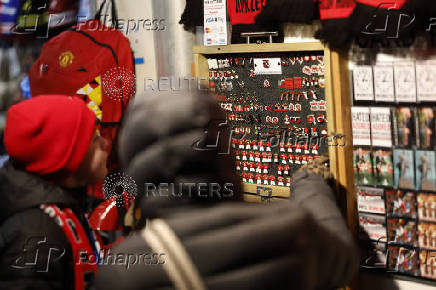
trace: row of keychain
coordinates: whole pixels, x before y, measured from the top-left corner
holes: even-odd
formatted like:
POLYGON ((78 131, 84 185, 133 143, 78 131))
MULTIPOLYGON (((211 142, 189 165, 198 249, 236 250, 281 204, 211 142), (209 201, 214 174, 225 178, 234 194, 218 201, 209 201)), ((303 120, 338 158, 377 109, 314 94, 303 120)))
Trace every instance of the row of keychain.
POLYGON ((314 77, 311 78, 307 77, 290 77, 288 78, 280 79, 278 82, 278 88, 281 89, 285 89, 292 90, 296 89, 313 88, 317 88, 319 87, 324 88, 325 86, 325 82, 324 78, 320 78, 314 77))
MULTIPOLYGON (((277 124, 282 123, 287 126, 293 124, 298 124, 302 123, 302 117, 298 116, 290 116, 287 114, 281 117, 283 122, 280 122, 280 117, 274 116, 264 116, 256 114, 227 114, 227 120, 234 122, 244 122, 250 124, 258 124, 262 123, 262 119, 265 118, 265 123, 268 124, 279 125, 277 124)), ((311 114, 306 116, 307 123, 311 125, 322 124, 327 122, 325 114, 321 113, 316 114, 311 114)))
POLYGON ((241 174, 241 178, 243 182, 259 184, 259 185, 263 184, 264 185, 290 186, 291 184, 291 177, 284 177, 280 176, 276 178, 274 175, 269 175, 265 174, 263 175, 259 173, 255 174, 242 172, 241 174), (276 184, 276 180, 277 178, 277 182, 276 184))
MULTIPOLYGON (((261 135, 265 130, 270 135, 274 136, 278 135, 281 136, 284 131, 288 132, 293 134, 293 136, 298 137, 308 138, 312 137, 319 138, 317 137, 327 138, 328 134, 327 128, 309 127, 298 127, 293 124, 301 123, 301 117, 293 117, 289 119, 289 124, 290 125, 286 124, 287 127, 280 127, 274 120, 270 123, 272 126, 267 125, 269 124, 255 125, 254 128, 247 126, 235 126, 232 128, 232 132, 237 135, 249 135, 253 133, 255 135, 261 135)), ((316 120, 314 116, 313 121, 309 121, 314 125, 316 125, 316 120)), ((312 118, 312 115, 308 115, 309 119, 312 118)))
POLYGON ((253 58, 235 57, 227 57, 229 58, 219 59, 208 59, 207 62, 208 60, 209 69, 218 69, 229 68, 233 66, 236 67, 245 67, 246 63, 248 66, 252 66, 253 62, 253 58))
MULTIPOLYGON (((287 86, 281 84, 281 81, 279 81, 278 89, 301 89, 320 88, 318 87, 324 88, 324 79, 322 78, 318 80, 317 78, 312 78, 310 79, 306 77, 294 77, 295 81, 294 86, 291 88, 287 86), (298 84, 296 81, 298 79, 298 84)), ((226 78, 224 77, 221 82, 215 83, 212 78, 209 81, 209 88, 213 89, 218 88, 218 91, 224 91, 229 92, 233 91, 234 86, 240 89, 245 89, 246 85, 245 81, 237 81, 233 83, 230 78, 226 78)), ((263 79, 263 87, 266 89, 272 88, 271 81, 268 79, 263 79)))
MULTIPOLYGON (((210 68, 215 69, 224 68, 228 68, 233 66, 238 67, 243 67, 247 64, 248 66, 252 66, 253 62, 253 57, 248 58, 242 57, 227 57, 229 58, 215 59, 208 59, 208 63, 210 68)), ((314 62, 318 62, 319 64, 324 65, 324 55, 306 55, 304 56, 295 56, 281 57, 281 65, 285 67, 292 65, 301 65, 304 63, 314 62)))
POLYGON ((257 103, 258 99, 256 95, 256 92, 251 93, 247 92, 243 93, 236 94, 232 93, 231 93, 226 96, 225 94, 216 94, 216 99, 219 101, 231 103, 240 103, 238 104, 247 103, 257 103))
MULTIPOLYGON (((246 171, 258 173, 265 173, 265 174, 270 172, 270 168, 268 163, 262 163, 258 162, 258 163, 236 161, 236 170, 239 171, 246 171)), ((290 175, 290 166, 286 164, 287 165, 281 166, 283 165, 278 165, 277 170, 278 175, 290 175)))
MULTIPOLYGON (((246 152, 242 151, 241 155, 236 155, 236 160, 240 161, 242 160, 248 162, 274 163, 289 164, 305 164, 313 160, 313 155, 299 155, 295 154, 295 155, 291 153, 287 154, 282 153, 282 154, 267 152, 269 153, 265 153, 256 152, 256 154, 250 155, 251 153, 246 152), (247 153, 244 156, 242 153, 247 153)), ((317 155, 318 153, 318 148, 314 148, 311 153, 317 155)), ((305 150, 306 154, 310 154, 309 150, 305 150)), ((314 145, 314 147, 318 147, 318 145, 314 145)))
POLYGON ((281 65, 285 67, 287 67, 291 65, 302 65, 303 63, 316 62, 316 61, 322 65, 324 65, 324 56, 318 55, 319 56, 313 55, 310 56, 308 55, 304 56, 292 57, 281 57, 281 65))
MULTIPOLYGON (((220 106, 224 111, 233 112, 243 112, 247 113, 252 112, 262 112, 266 111, 275 112, 302 112, 302 105, 298 103, 285 103, 281 104, 277 103, 273 105, 261 105, 250 103, 252 104, 238 104, 221 102, 220 106)), ((310 111, 316 112, 321 111, 326 111, 326 103, 323 99, 319 101, 312 101, 309 103, 310 111)))
MULTIPOLYGON (((232 147, 236 149, 245 150, 250 150, 262 152, 271 152, 272 142, 268 141, 262 141, 247 139, 238 139, 232 138, 232 147)), ((280 149, 279 152, 288 153, 293 153, 293 148, 296 153, 302 153, 304 149, 304 154, 309 154, 309 147, 316 150, 320 147, 312 147, 317 144, 304 144, 296 143, 296 144, 280 142, 279 145, 280 149)), ((317 152, 311 152, 317 155, 317 152)))

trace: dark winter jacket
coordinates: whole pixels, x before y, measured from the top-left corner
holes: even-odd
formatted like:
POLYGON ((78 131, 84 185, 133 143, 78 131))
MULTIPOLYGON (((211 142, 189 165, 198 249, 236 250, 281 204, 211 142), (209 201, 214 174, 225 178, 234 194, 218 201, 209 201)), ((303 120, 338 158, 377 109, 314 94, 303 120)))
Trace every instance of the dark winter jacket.
MULTIPOLYGON (((133 176, 138 186, 144 190, 143 183, 176 183, 176 195, 166 190, 136 200, 145 216, 150 219, 159 218, 167 222, 180 240, 201 275, 207 289, 331 289, 348 284, 358 268, 358 251, 337 207, 333 193, 319 176, 301 172, 294 176, 291 200, 267 205, 245 203, 235 199, 217 198, 211 199, 188 196, 186 188, 177 185, 184 182, 195 183, 205 182, 234 183, 234 196, 240 196, 240 190, 230 155, 220 154, 211 150, 197 150, 192 145, 213 131, 208 120, 221 117, 218 107, 210 97, 199 92, 178 92, 150 94, 136 100, 136 104, 131 107, 121 134, 120 155, 127 174, 133 176)), ((165 260, 171 253, 154 252, 142 236, 140 231, 127 239, 111 252, 122 257, 132 253, 131 262, 107 260, 101 267, 94 286, 98 289, 173 289, 173 285, 163 268, 165 260), (147 263, 139 257, 154 254, 154 258, 147 263)))
POLYGON ((0 280, 0 289, 74 289, 72 249, 66 236, 56 222, 39 208, 41 204, 55 204, 61 208, 66 207, 71 208, 76 214, 79 219, 83 214, 83 198, 86 194, 81 190, 75 190, 67 191, 36 176, 17 169, 9 161, 0 171, 0 280))

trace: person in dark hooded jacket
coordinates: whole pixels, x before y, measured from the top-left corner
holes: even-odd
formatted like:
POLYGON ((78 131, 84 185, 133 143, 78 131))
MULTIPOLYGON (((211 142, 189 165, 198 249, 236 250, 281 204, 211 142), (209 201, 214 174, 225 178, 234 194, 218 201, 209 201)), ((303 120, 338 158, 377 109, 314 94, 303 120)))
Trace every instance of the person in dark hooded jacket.
MULTIPOLYGON (((71 236, 88 249, 96 250, 97 244, 92 241, 95 237, 89 228, 85 215, 86 184, 91 184, 105 177, 107 173, 106 164, 106 142, 96 131, 96 116, 81 99, 64 96, 40 96, 12 106, 8 112, 4 137, 4 142, 10 159, 0 171, 0 289, 84 289, 92 276, 91 267, 82 272, 78 272, 76 259, 79 252, 74 252, 71 240, 64 229, 73 231, 71 236), (67 214, 65 221, 60 217, 67 214)), ((77 250, 86 249, 77 246, 77 250)))
POLYGON ((120 258, 103 261, 94 285, 98 289, 299 289, 333 289, 348 284, 358 269, 359 257, 357 248, 336 205, 333 193, 320 174, 314 174, 308 169, 300 170, 293 178, 291 200, 266 205, 242 202, 240 181, 235 171, 232 154, 220 154, 210 144, 216 144, 217 138, 224 143, 229 134, 223 131, 225 126, 211 126, 211 124, 225 124, 225 119, 217 104, 209 95, 193 90, 151 93, 138 97, 130 108, 120 136, 120 154, 125 173, 134 179, 140 193, 134 203, 142 213, 142 218, 138 218, 137 231, 109 253, 120 258), (233 194, 223 189, 226 184, 233 194), (215 189, 209 184, 218 184, 215 189))

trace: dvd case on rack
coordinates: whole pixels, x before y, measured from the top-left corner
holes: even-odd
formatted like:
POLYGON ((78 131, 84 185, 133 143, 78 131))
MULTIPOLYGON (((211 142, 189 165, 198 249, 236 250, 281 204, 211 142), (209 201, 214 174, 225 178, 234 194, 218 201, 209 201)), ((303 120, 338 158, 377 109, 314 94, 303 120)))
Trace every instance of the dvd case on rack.
POLYGON ((392 147, 392 137, 391 112, 390 108, 382 107, 370 107, 371 132, 372 146, 379 147, 392 147))
POLYGON ((371 151, 360 147, 354 150, 353 162, 354 168, 355 184, 362 185, 373 185, 373 172, 371 156, 371 151))
POLYGON ((418 190, 427 191, 436 191, 436 177, 435 152, 431 151, 417 150, 415 153, 416 170, 415 174, 416 178, 416 186, 418 190))
POLYGON ((414 192, 398 190, 386 190, 385 192, 387 212, 388 217, 411 218, 415 219, 417 216, 416 199, 416 195, 414 192))
POLYGON ((386 210, 385 209, 385 203, 384 190, 380 188, 358 186, 356 187, 357 191, 358 209, 361 212, 381 214, 385 214, 386 210))
POLYGON ((436 222, 436 194, 430 193, 419 193, 417 196, 417 202, 418 216, 420 221, 425 221, 436 222))
POLYGON ((394 172, 392 155, 392 151, 380 150, 376 150, 373 152, 374 184, 377 186, 392 187, 394 183, 394 172))
POLYGON ((398 149, 394 149, 394 187, 402 189, 415 189, 415 178, 414 153, 412 150, 398 149))
POLYGON ((417 135, 419 136, 418 140, 419 142, 419 147, 422 149, 433 149, 435 145, 435 118, 434 111, 432 107, 418 107, 417 110, 417 119, 418 131, 417 135))

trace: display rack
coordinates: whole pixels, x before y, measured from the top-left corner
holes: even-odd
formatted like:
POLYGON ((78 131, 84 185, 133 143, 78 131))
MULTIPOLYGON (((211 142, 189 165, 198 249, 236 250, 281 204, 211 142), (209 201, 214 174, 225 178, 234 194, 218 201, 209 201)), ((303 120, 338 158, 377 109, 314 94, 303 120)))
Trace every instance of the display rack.
MULTIPOLYGON (((347 137, 344 133, 345 126, 341 124, 337 126, 339 120, 340 124, 346 120, 350 123, 349 108, 344 111, 344 105, 341 99, 344 96, 340 94, 334 94, 335 85, 332 76, 332 69, 340 70, 338 63, 332 64, 332 56, 338 61, 340 59, 337 53, 333 53, 320 42, 308 42, 306 43, 284 44, 270 44, 266 43, 260 44, 240 44, 224 46, 213 46, 209 47, 199 46, 195 46, 193 50, 194 56, 193 72, 195 77, 207 80, 210 78, 208 60, 212 58, 241 57, 254 58, 258 57, 269 58, 279 58, 293 56, 308 56, 319 53, 323 56, 324 72, 324 78, 325 84, 322 90, 327 104, 326 112, 327 122, 327 130, 330 142, 325 149, 328 153, 330 157, 330 167, 332 173, 338 180, 345 187, 350 182, 342 183, 347 178, 340 178, 341 174, 340 163, 344 163, 349 158, 344 155, 347 146, 347 137), (336 112, 341 112, 338 118, 336 112)), ((245 182, 243 184, 246 200, 251 201, 270 201, 277 200, 284 197, 289 197, 290 193, 289 187, 284 186, 268 185, 245 182)), ((278 86, 276 79, 296 76, 283 68, 284 75, 272 77, 271 86, 278 86)), ((267 77, 262 75, 255 75, 259 87, 267 77)), ((267 100, 273 98, 279 98, 278 90, 276 95, 269 93, 265 94, 267 100)), ((305 118, 311 112, 303 112, 299 115, 305 118)), ((339 80, 337 80, 336 89, 341 90, 341 85, 339 80)), ((270 103, 274 103, 276 99, 272 99, 270 103)), ((206 84, 209 88, 209 83, 205 81, 206 84)), ((242 77, 247 77, 248 73, 247 67, 247 75, 242 77)), ((294 171, 295 169, 299 166, 294 166, 294 171)), ((354 192, 352 188, 350 192, 354 192)))

